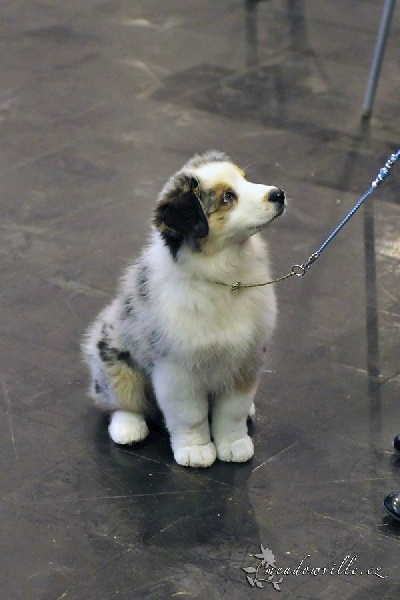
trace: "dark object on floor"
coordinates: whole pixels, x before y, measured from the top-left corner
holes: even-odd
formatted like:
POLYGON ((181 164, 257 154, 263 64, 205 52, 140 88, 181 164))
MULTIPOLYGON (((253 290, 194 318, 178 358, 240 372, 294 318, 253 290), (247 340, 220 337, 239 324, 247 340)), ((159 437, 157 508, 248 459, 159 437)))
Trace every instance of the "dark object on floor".
POLYGON ((386 496, 384 500, 384 507, 389 514, 396 520, 400 521, 400 491, 394 492, 386 496))
MULTIPOLYGON (((387 495, 384 500, 384 507, 391 516, 396 519, 400 521, 400 491, 396 491, 398 492, 393 492, 387 495)), ((400 433, 394 437, 393 445, 396 452, 400 454, 400 433)))

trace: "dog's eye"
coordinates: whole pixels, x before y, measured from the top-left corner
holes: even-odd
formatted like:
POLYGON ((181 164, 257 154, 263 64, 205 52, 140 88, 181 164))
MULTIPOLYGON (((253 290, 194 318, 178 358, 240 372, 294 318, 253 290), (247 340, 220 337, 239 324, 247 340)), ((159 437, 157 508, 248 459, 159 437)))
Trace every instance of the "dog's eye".
POLYGON ((232 191, 231 190, 227 190, 224 192, 223 199, 223 203, 226 205, 228 205, 232 203, 237 198, 236 194, 232 191))

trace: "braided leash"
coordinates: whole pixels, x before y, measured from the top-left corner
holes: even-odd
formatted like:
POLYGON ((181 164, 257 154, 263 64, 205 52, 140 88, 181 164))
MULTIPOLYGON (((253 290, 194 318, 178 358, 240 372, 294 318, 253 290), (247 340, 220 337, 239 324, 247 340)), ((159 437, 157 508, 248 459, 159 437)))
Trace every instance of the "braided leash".
POLYGON ((214 282, 232 289, 230 291, 237 291, 244 288, 259 287, 276 283, 287 279, 294 276, 300 277, 304 276, 314 262, 320 257, 322 253, 328 245, 336 236, 367 199, 383 182, 388 176, 392 168, 400 158, 400 149, 396 152, 391 154, 384 166, 380 170, 370 187, 360 198, 354 206, 345 217, 322 244, 317 251, 313 253, 305 263, 293 265, 291 271, 285 275, 266 282, 253 284, 245 284, 238 282, 234 284, 230 284, 219 281, 214 282))

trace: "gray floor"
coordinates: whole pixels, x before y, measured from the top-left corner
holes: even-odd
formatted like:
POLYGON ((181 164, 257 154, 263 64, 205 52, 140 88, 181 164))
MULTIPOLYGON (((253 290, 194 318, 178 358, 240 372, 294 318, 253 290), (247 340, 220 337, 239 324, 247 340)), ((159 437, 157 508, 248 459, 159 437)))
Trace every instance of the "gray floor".
MULTIPOLYGON (((290 199, 287 214, 268 233, 276 276, 308 258, 371 182, 386 156, 399 147, 400 12, 397 6, 371 123, 361 125, 361 107, 383 1, 369 0, 273 0, 260 2, 192 0, 68 0, 3 0, 0 11, 0 198, 0 307, 0 408, 1 488, 0 586, 4 600, 214 599, 272 598, 346 600, 400 598, 400 528, 382 510, 383 496, 400 487, 400 462, 392 454, 392 438, 400 429, 399 329, 400 325, 399 167, 304 277, 279 284, 280 321, 258 395, 258 415, 252 429, 257 454, 245 465, 216 464, 206 470, 190 470, 174 465, 166 433, 154 428, 148 441, 130 449, 114 446, 107 437, 107 421, 86 399, 87 376, 79 357, 79 340, 89 321, 113 294, 119 272, 144 243, 156 195, 165 179, 193 154, 213 147, 226 151, 256 179, 282 186, 290 199), (252 589, 241 567, 259 567, 260 544, 274 554, 276 567, 293 569, 280 583, 281 597, 268 580, 252 589), (305 556, 304 566, 333 568, 332 575, 292 573, 305 556), (368 567, 385 576, 367 575, 368 567)), ((257 577, 267 578, 261 565, 257 577)))

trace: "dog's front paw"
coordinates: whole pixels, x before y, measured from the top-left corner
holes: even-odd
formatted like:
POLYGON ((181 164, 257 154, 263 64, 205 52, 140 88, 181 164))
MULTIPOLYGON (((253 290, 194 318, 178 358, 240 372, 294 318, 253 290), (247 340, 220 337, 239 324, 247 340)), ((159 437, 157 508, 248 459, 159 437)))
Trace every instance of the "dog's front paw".
POLYGON ((123 445, 133 444, 146 438, 149 432, 147 425, 143 417, 140 415, 124 411, 117 411, 112 414, 109 429, 110 436, 115 443, 123 445))
POLYGON ((248 435, 235 441, 224 440, 222 439, 217 445, 217 455, 220 460, 226 462, 246 462, 254 455, 254 447, 252 439, 248 435))
POLYGON ((199 445, 182 446, 174 449, 174 457, 176 462, 182 466, 199 467, 208 467, 216 460, 216 450, 214 445, 211 441, 210 443, 199 445))

